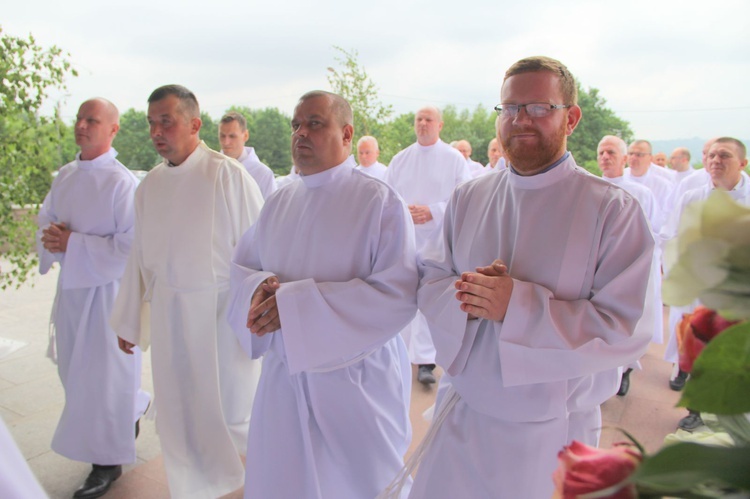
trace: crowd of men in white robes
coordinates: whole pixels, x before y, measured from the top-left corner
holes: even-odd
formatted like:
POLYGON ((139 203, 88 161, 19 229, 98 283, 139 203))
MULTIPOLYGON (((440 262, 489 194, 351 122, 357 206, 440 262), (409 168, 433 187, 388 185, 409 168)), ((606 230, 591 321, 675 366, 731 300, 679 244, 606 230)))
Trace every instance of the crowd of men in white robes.
POLYGON ((292 172, 277 180, 249 146, 246 122, 239 113, 227 113, 219 124, 220 153, 200 141, 200 111, 196 95, 180 85, 164 85, 149 95, 147 115, 153 144, 163 159, 139 185, 110 146, 118 129, 117 108, 101 97, 82 103, 74 129, 81 153, 58 174, 40 212, 39 248, 42 273, 55 261, 61 265, 51 341, 67 399, 52 446, 57 453, 94 465, 75 498, 101 497, 122 473, 121 465, 133 462, 139 417, 155 412, 171 496, 179 498, 215 498, 243 487, 247 498, 500 497, 550 497, 557 452, 573 439, 598 445, 602 403, 629 384, 629 374, 651 340, 661 340, 659 247, 674 231, 682 206, 718 187, 749 204, 745 145, 730 138, 712 139, 704 152, 706 169, 685 175, 685 149, 673 152, 676 174, 651 163, 651 144, 638 139, 628 147, 619 137, 605 136, 597 148, 603 179, 578 168, 566 144, 582 117, 575 80, 563 63, 543 56, 519 60, 505 73, 497 108, 497 135, 488 146, 489 165, 472 162, 469 142, 459 140, 455 149, 441 140, 442 114, 432 106, 415 113, 416 142, 396 155, 388 167, 378 162, 378 140, 367 135, 354 144, 352 108, 340 95, 311 91, 297 101, 292 120, 292 172), (435 384, 434 366, 443 367, 433 422, 426 438, 409 463, 402 461, 410 442, 411 363, 418 365, 418 381, 435 384), (151 347, 155 397, 140 391, 140 355, 151 347), (360 165, 350 155, 355 146, 360 165))

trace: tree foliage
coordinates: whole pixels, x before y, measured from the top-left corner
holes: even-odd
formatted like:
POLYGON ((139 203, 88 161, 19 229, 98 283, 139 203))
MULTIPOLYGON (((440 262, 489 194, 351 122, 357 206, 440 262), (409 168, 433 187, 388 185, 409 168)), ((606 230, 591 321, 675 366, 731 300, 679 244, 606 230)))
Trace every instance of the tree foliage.
POLYGON ((9 261, 11 265, 0 273, 0 287, 18 286, 26 280, 37 261, 33 251, 33 235, 36 229, 35 220, 26 212, 35 210, 33 205, 42 201, 50 186, 52 169, 61 164, 61 147, 63 128, 58 118, 38 116, 39 110, 52 89, 65 89, 65 78, 77 75, 68 60, 69 56, 56 47, 46 49, 38 45, 33 37, 22 38, 4 34, 0 29, 0 134, 0 244, 3 258, 9 261))
POLYGON ((347 99, 353 108, 355 133, 354 142, 364 135, 373 135, 376 129, 390 117, 393 111, 392 106, 382 104, 378 94, 378 89, 365 70, 357 61, 358 51, 347 51, 340 47, 333 47, 342 55, 334 58, 342 67, 338 69, 331 67, 327 68, 329 73, 327 79, 334 92, 347 99))
POLYGON ((292 164, 291 153, 291 131, 290 124, 291 118, 276 108, 253 109, 242 106, 232 106, 226 112, 238 112, 246 118, 249 135, 248 145, 254 147, 259 159, 278 174, 283 175, 288 173, 292 164))
POLYGON ((130 108, 120 116, 120 129, 111 146, 118 151, 118 160, 130 169, 149 171, 160 162, 160 158, 152 144, 146 112, 130 108))

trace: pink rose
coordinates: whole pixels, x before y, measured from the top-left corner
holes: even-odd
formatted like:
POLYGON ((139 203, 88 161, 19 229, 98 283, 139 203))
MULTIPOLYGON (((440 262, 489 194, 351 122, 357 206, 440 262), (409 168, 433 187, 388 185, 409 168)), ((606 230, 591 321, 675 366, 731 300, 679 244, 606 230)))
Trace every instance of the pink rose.
POLYGON ((699 305, 692 314, 685 314, 677 327, 679 362, 680 370, 690 373, 694 362, 708 342, 729 327, 740 321, 727 321, 715 311, 699 305))
POLYGON ((570 445, 565 447, 558 454, 559 466, 553 475, 556 490, 553 499, 574 499, 581 495, 604 490, 614 486, 612 493, 605 497, 613 499, 629 499, 638 497, 635 486, 629 483, 623 483, 634 471, 643 459, 641 454, 632 444, 618 443, 611 449, 599 449, 588 446, 577 441, 573 441, 570 445))

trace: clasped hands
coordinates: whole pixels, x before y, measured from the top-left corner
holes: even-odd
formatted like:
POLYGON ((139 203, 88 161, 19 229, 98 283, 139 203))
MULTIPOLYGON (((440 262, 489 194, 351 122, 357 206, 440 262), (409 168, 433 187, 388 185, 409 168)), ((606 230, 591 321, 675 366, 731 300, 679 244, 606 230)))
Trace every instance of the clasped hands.
POLYGON ((429 222, 433 219, 429 206, 425 205, 407 205, 414 224, 419 225, 429 222))
POLYGON ((504 321, 513 287, 513 280, 508 273, 508 269, 502 260, 497 259, 489 266, 476 268, 476 272, 465 272, 461 274, 461 278, 454 283, 457 290, 456 297, 461 303, 460 308, 469 315, 469 319, 486 319, 496 321, 504 321))
POLYGON ((260 337, 270 332, 278 330, 281 326, 279 313, 275 295, 280 286, 279 279, 275 276, 271 276, 262 282, 256 289, 252 296, 246 324, 249 330, 260 337))
POLYGON ((58 253, 66 251, 69 237, 70 237, 71 231, 67 228, 65 223, 51 223, 45 230, 43 228, 41 240, 44 248, 51 253, 58 253))

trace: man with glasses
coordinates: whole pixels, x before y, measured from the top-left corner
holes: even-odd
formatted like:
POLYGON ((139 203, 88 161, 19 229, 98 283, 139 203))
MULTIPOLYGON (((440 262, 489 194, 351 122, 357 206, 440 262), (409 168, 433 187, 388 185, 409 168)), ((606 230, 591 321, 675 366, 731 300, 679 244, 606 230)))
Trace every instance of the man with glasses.
POLYGON ((652 164, 652 146, 647 140, 636 140, 629 146, 628 151, 627 162, 629 167, 624 170, 625 177, 638 183, 646 187, 652 191, 664 214, 671 212, 670 202, 674 184, 664 175, 665 171, 664 169, 652 164))
POLYGON ((642 314, 651 265, 654 241, 639 203, 625 191, 579 168, 565 145, 581 119, 575 79, 563 64, 546 56, 520 60, 506 72, 501 92, 499 135, 509 160, 508 169, 460 185, 448 201, 442 237, 424 251, 420 264, 419 306, 428 321, 437 350, 437 362, 446 369, 432 426, 428 435, 410 497, 503 497, 524 498, 551 497, 553 490, 551 476, 557 464, 557 452, 574 437, 568 429, 570 411, 586 412, 588 430, 600 425, 599 404, 617 390, 618 368, 639 358, 648 346, 649 334, 633 331, 642 314), (594 381, 606 372, 611 386, 600 387, 594 381))

